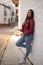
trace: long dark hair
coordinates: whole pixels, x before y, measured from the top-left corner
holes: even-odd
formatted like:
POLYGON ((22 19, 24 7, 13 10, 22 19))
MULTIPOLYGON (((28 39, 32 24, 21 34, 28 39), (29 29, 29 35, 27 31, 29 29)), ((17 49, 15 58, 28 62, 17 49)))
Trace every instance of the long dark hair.
MULTIPOLYGON (((34 11, 31 9, 27 10, 32 12, 31 13, 30 19, 33 19, 34 17, 34 11)), ((29 18, 27 14, 25 21, 29 18)))
POLYGON ((33 19, 34 17, 34 11, 31 9, 27 10, 30 11, 31 11, 31 16, 29 18, 28 15, 27 15, 25 20, 23 24, 25 24, 28 18, 29 19, 33 19))

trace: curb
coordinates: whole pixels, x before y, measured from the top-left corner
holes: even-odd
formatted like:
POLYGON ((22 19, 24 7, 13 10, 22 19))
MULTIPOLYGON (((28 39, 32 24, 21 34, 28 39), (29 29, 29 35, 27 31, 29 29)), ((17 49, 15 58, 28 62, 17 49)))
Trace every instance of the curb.
POLYGON ((0 65, 1 65, 1 63, 3 56, 8 44, 6 43, 8 43, 11 36, 10 35, 8 40, 6 40, 6 41, 0 50, 0 65))

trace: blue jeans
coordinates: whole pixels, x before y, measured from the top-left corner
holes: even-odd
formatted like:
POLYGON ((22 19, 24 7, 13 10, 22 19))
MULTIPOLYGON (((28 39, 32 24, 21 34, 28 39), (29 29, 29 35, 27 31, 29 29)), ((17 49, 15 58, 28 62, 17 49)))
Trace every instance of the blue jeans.
POLYGON ((27 48, 26 49, 26 53, 25 57, 26 59, 29 54, 30 54, 31 50, 31 43, 33 39, 33 34, 28 34, 30 35, 21 36, 21 38, 16 42, 16 46, 21 47, 27 48), (25 41, 25 45, 23 44, 25 41))

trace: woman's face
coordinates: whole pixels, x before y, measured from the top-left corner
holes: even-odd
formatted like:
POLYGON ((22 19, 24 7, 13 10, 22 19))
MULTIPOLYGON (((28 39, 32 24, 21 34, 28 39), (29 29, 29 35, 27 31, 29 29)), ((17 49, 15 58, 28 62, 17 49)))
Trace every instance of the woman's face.
POLYGON ((28 11, 27 14, 28 17, 31 17, 31 11, 28 11))

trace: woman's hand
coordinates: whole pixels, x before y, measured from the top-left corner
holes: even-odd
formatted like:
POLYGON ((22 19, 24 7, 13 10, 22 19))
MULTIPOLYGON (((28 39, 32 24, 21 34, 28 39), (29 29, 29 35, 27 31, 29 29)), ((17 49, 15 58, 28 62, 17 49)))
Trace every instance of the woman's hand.
POLYGON ((19 31, 22 29, 17 29, 19 31))
POLYGON ((24 33, 20 32, 20 35, 23 36, 23 34, 24 33))
POLYGON ((22 32, 22 29, 17 29, 17 30, 22 32))
POLYGON ((20 35, 23 36, 23 34, 22 29, 18 29, 16 30, 20 31, 20 35))

